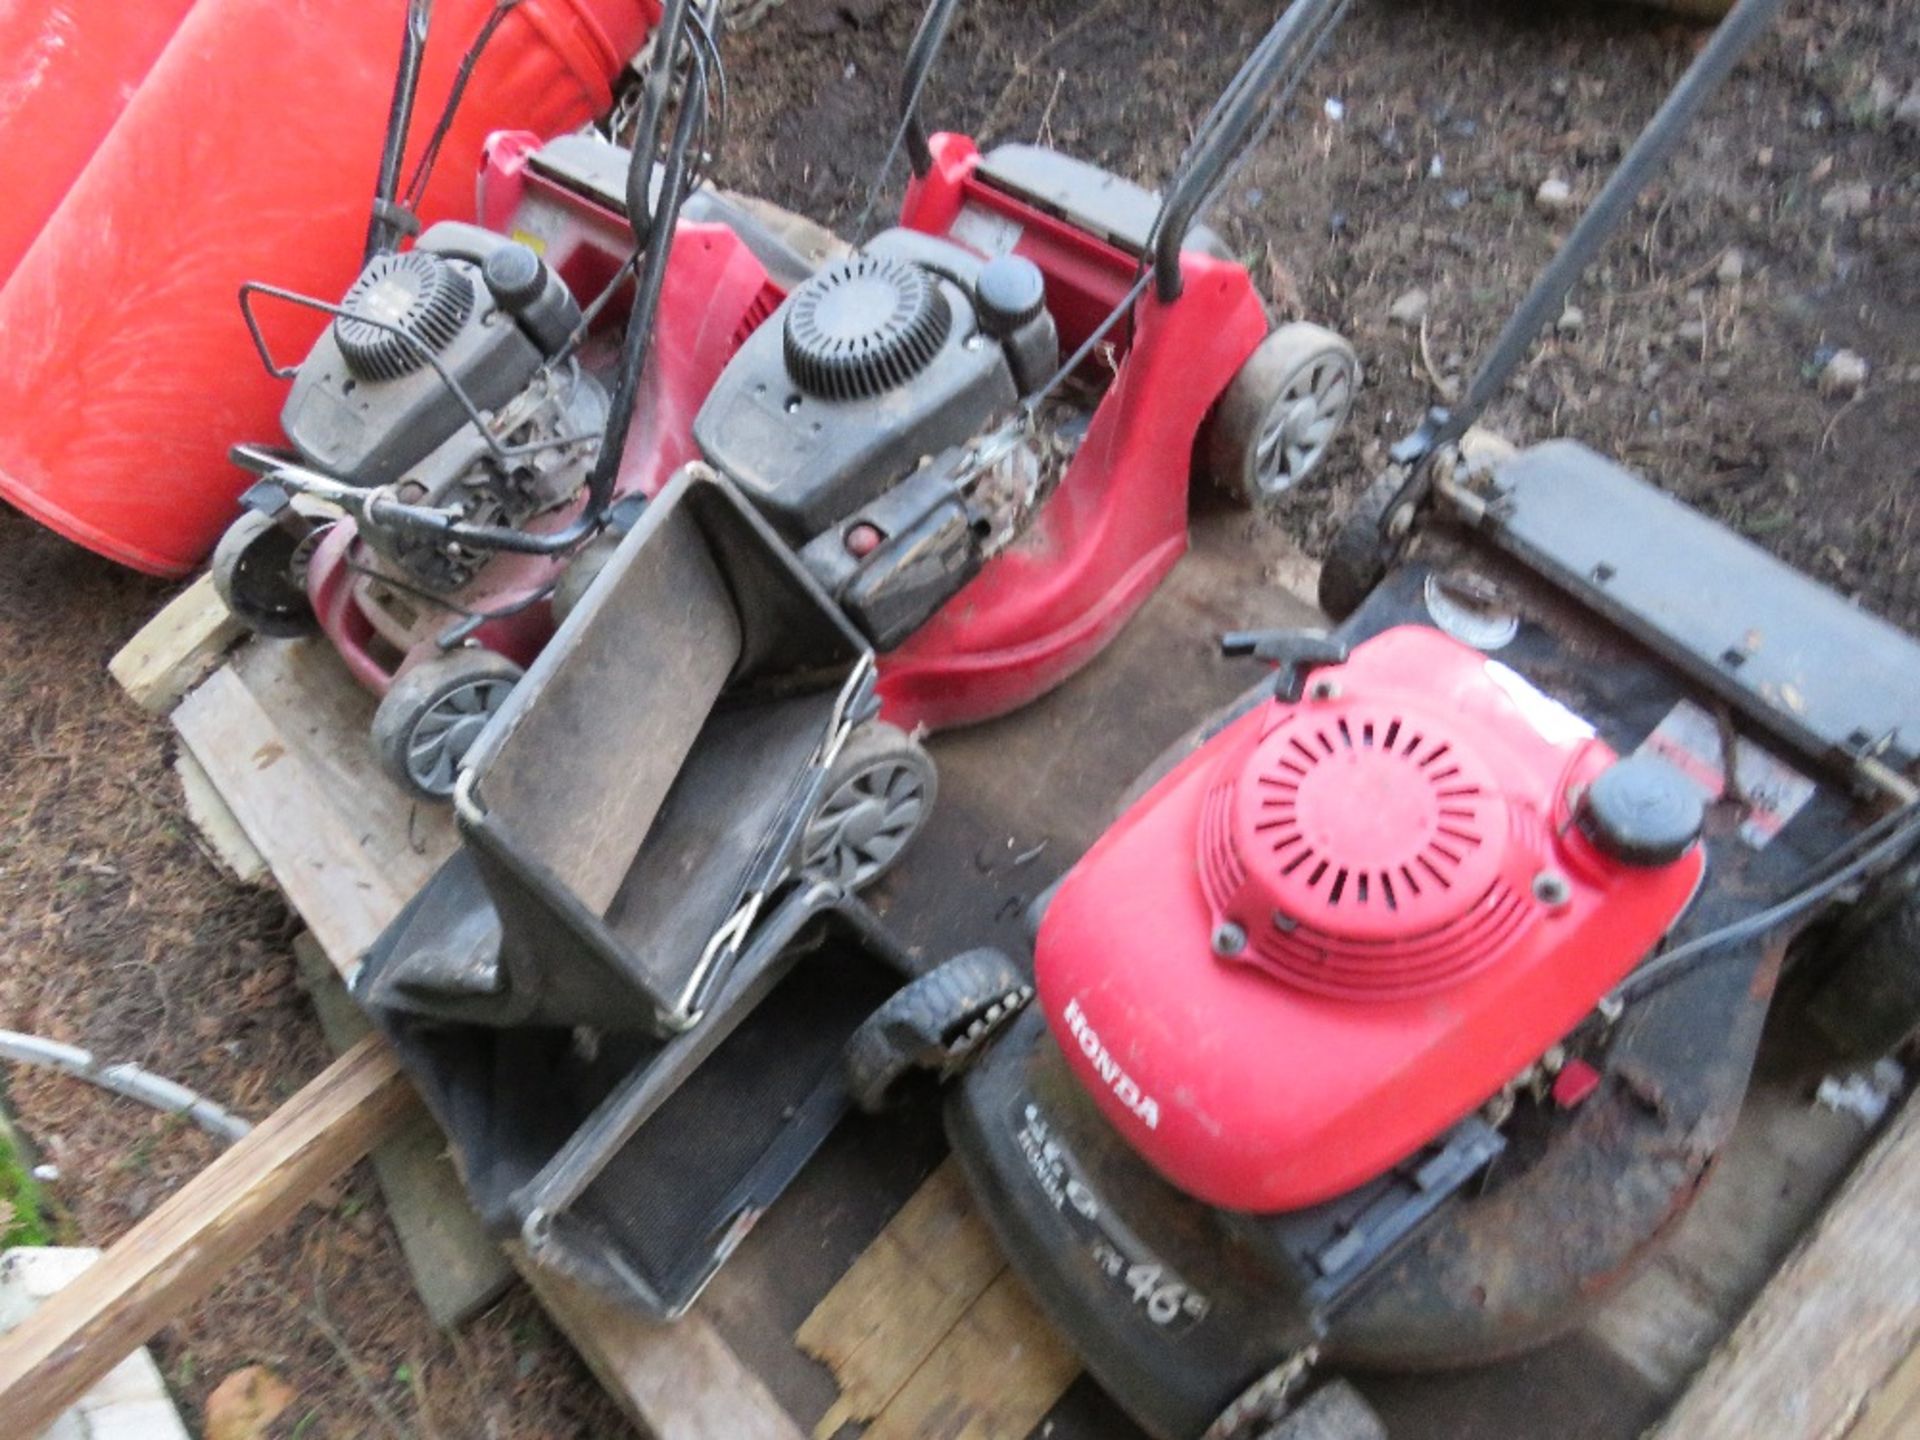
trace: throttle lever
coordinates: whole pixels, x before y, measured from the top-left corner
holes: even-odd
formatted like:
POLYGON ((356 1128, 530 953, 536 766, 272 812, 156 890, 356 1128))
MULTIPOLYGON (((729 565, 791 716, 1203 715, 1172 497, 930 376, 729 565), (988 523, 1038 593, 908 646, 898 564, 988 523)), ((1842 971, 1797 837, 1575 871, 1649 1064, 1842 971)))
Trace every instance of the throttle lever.
POLYGON ((1350 650, 1345 643, 1328 636, 1301 631, 1276 629, 1226 632, 1219 639, 1221 654, 1228 657, 1249 657, 1269 662, 1275 666, 1274 698, 1284 703, 1297 703, 1302 696, 1307 675, 1316 668, 1343 663, 1349 658, 1350 650))

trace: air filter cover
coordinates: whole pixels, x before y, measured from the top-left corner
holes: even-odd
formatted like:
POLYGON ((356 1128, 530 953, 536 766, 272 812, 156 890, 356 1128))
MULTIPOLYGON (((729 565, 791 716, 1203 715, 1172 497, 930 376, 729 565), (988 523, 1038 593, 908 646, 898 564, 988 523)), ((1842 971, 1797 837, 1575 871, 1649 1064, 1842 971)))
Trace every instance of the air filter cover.
POLYGON ((897 258, 860 253, 825 268, 798 288, 790 301, 784 327, 784 356, 789 375, 806 393, 829 400, 869 399, 906 383, 932 362, 953 326, 951 306, 933 276, 921 267, 897 258))
POLYGON ((1632 866, 1606 853, 1573 821, 1581 795, 1616 759, 1587 723, 1506 666, 1427 627, 1401 626, 1356 646, 1346 664, 1316 670, 1306 699, 1260 705, 1224 729, 1133 806, 1066 877, 1046 913, 1035 945, 1039 999, 1070 1066, 1122 1135, 1172 1182, 1208 1203, 1262 1213, 1315 1205, 1376 1177, 1477 1108, 1574 1028, 1678 919, 1702 874, 1697 844, 1667 864, 1632 866))

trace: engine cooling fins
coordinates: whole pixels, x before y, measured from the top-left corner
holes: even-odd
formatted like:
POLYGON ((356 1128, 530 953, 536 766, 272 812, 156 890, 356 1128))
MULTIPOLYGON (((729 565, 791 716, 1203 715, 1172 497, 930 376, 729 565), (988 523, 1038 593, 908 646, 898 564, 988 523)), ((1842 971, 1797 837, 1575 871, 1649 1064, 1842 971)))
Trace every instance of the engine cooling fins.
POLYGON ((334 335, 348 367, 357 379, 372 382, 396 380, 419 369, 453 342, 473 311, 473 284, 461 269, 432 253, 416 250, 378 256, 367 265, 341 302, 345 313, 334 321, 334 335))
POLYGON ((856 255, 823 269, 792 295, 784 327, 784 357, 788 374, 804 392, 822 399, 844 401, 872 398, 906 383, 928 366, 947 339, 954 322, 949 304, 932 275, 915 264, 883 256, 856 255))

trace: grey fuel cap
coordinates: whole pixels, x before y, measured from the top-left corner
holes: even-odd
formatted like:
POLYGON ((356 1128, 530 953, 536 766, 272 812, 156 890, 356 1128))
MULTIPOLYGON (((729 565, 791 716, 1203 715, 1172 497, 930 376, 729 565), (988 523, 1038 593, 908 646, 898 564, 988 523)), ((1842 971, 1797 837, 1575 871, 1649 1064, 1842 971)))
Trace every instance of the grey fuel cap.
POLYGON ((1578 804, 1577 820, 1582 830, 1602 852, 1625 864, 1647 867, 1662 866, 1681 858, 1699 838, 1704 824, 1705 806, 1701 791, 1671 766, 1654 756, 1636 755, 1614 762, 1591 783, 1578 804))
POLYGON ((975 296, 982 328, 997 338, 1004 338, 1041 313, 1045 299, 1044 276, 1036 264, 1022 256, 1005 255, 990 260, 980 268, 975 284, 975 296))

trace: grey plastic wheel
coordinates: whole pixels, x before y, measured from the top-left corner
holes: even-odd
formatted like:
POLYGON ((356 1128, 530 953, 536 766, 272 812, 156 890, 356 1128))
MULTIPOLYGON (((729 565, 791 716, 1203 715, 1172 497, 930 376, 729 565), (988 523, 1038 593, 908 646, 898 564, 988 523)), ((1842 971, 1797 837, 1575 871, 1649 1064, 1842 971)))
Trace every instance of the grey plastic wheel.
POLYGON ((862 1022, 846 1043, 843 1059, 849 1093, 858 1107, 868 1113, 878 1113, 897 1104, 915 1076, 948 1077, 960 1070, 1031 999, 1032 987, 1027 976, 1004 952, 983 948, 957 955, 905 985, 862 1022))
POLYGON ((821 804, 802 837, 802 871, 854 890, 870 885, 894 865, 932 813, 938 790, 938 773, 930 756, 917 742, 893 725, 874 720, 850 736, 827 779, 821 804))
POLYGON ((276 638, 292 638, 312 632, 318 625, 305 589, 306 562, 321 527, 309 528, 302 534, 257 511, 244 511, 224 533, 215 550, 210 565, 214 587, 232 614, 255 633, 276 638))
POLYGON ((1329 328, 1297 321, 1274 330, 1249 357, 1221 397, 1208 433, 1208 464, 1214 480, 1238 503, 1253 505, 1270 502, 1292 489, 1320 466, 1347 416, 1361 379, 1358 359, 1347 341, 1329 328))
POLYGON ((451 795, 463 760, 488 721, 498 711, 523 674, 521 667, 495 652, 471 646, 423 661, 397 678, 376 711, 371 730, 381 765, 398 784, 425 798, 441 800, 451 795))

